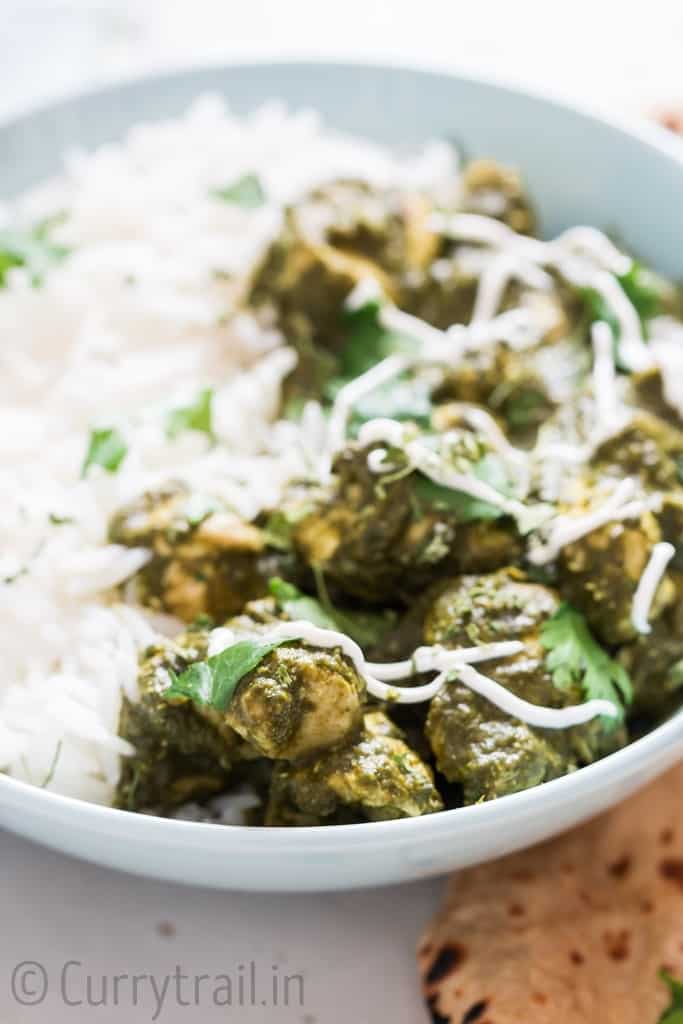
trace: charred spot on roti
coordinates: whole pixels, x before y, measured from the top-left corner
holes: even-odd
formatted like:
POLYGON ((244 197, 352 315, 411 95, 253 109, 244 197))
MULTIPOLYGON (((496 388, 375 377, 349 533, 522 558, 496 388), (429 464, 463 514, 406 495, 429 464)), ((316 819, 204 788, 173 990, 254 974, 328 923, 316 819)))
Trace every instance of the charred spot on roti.
POLYGON ((571 950, 569 954, 569 958, 571 963, 576 966, 582 966, 585 962, 585 958, 583 954, 577 950, 571 950))
POLYGON ((525 912, 524 908, 521 904, 517 903, 513 903, 508 906, 508 915, 511 917, 519 917, 523 916, 525 912))
POLYGON ((632 859, 629 854, 625 854, 607 866, 607 871, 612 877, 619 880, 628 876, 632 868, 632 859))
POLYGON ((427 985, 431 985, 441 981, 459 967, 463 962, 466 956, 466 951, 461 945, 454 943, 445 946, 438 952, 431 965, 425 979, 427 985))
POLYGON ((426 1000, 428 1011, 430 1014, 432 1024, 451 1024, 451 1018, 443 1016, 436 1007, 439 998, 433 995, 426 1000))
POLYGON ((604 935, 603 939, 606 952, 608 957, 616 962, 621 962, 627 960, 630 954, 630 949, 631 937, 628 930, 623 929, 616 932, 607 931, 604 935))
POLYGON ((668 858, 661 861, 659 867, 660 875, 667 880, 673 882, 683 889, 683 859, 679 858, 668 858))
POLYGON ((474 1024, 474 1022, 480 1022, 482 1017, 489 1005, 489 1000, 483 999, 471 1005, 469 1009, 466 1011, 461 1020, 461 1024, 474 1024))

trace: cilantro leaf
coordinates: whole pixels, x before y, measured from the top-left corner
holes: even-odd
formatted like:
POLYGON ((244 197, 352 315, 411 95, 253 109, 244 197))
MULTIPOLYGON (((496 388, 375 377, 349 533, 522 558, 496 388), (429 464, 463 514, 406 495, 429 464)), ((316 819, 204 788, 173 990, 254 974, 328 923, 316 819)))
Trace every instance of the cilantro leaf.
POLYGON ((601 294, 594 289, 589 287, 580 288, 581 297, 587 310, 589 320, 589 324, 599 320, 606 322, 611 328, 615 339, 619 337, 620 331, 618 322, 610 306, 605 301, 601 294))
POLYGON ((262 533, 267 546, 276 550, 287 552, 292 550, 293 546, 292 534, 293 524, 285 512, 276 509, 268 518, 262 529, 262 533))
POLYGON ((261 183, 257 175, 249 172, 226 187, 211 190, 211 195, 215 198, 231 204, 240 206, 245 209, 253 209, 262 206, 266 201, 266 196, 261 183))
POLYGON ((397 616, 392 612, 351 611, 334 609, 333 616, 339 624, 337 628, 346 634, 363 648, 371 647, 379 643, 394 623, 397 616))
MULTIPOLYGON (((648 338, 648 321, 661 312, 666 284, 660 277, 634 260, 628 271, 621 275, 615 275, 616 279, 639 316, 643 330, 644 338, 648 338)), ((611 328, 615 339, 616 356, 618 360, 618 344, 620 337, 619 323, 611 307, 598 292, 591 288, 581 288, 580 293, 588 313, 590 323, 603 319, 611 328)))
POLYGON ((668 986, 671 996, 671 1004, 663 1013, 659 1019, 659 1024, 683 1024, 683 983, 674 978, 667 970, 662 969, 659 974, 660 979, 668 986))
POLYGON ((430 428, 432 408, 431 387, 425 379, 411 378, 405 375, 379 387, 356 403, 349 425, 349 432, 352 437, 356 436, 358 430, 363 423, 376 418, 386 418, 402 421, 411 421, 425 428, 430 428))
POLYGON ((380 322, 379 315, 381 307, 379 301, 372 301, 358 309, 344 311, 345 341, 340 356, 340 379, 334 381, 333 387, 338 387, 359 376, 390 355, 398 353, 413 354, 419 349, 419 342, 406 334, 385 328, 380 322))
POLYGON ((302 501, 283 506, 273 511, 268 517, 261 531, 267 545, 272 548, 282 551, 291 551, 293 547, 293 533, 295 525, 316 509, 312 501, 302 501))
MULTIPOLYGON (((431 507, 441 508, 456 515, 459 522, 468 522, 476 520, 493 520, 501 518, 506 514, 501 508, 479 499, 437 483, 419 473, 415 477, 414 492, 417 500, 431 507)), ((501 460, 493 454, 489 453, 472 466, 472 474, 478 479, 488 484, 504 496, 509 498, 513 493, 512 486, 501 460)))
POLYGON ((217 500, 210 496, 195 492, 188 497, 181 507, 180 511, 182 516, 190 527, 198 526, 213 514, 219 511, 221 507, 217 500))
POLYGON ((605 727, 614 726, 623 720, 624 712, 623 705, 632 701, 632 686, 630 678, 624 667, 612 659, 593 637, 583 615, 565 601, 543 626, 541 632, 541 642, 548 652, 545 662, 548 670, 552 673, 554 682, 560 689, 567 690, 576 684, 580 684, 587 699, 604 699, 613 702, 621 713, 619 718, 604 720, 605 727))
POLYGON ((72 516, 65 516, 55 513, 49 513, 48 520, 51 525, 59 526, 72 524, 76 521, 72 516))
POLYGON ((676 1008, 666 1012, 665 1015, 660 1018, 660 1024, 683 1024, 683 1008, 676 1008))
POLYGON ((319 600, 305 594, 292 584, 278 577, 269 579, 268 586, 270 594, 275 598, 280 609, 293 619, 302 619, 322 628, 333 630, 338 630, 338 623, 332 615, 327 612, 319 600))
POLYGON ((634 260, 629 270, 617 278, 627 296, 639 314, 644 330, 647 330, 647 321, 658 315, 662 308, 663 298, 666 288, 666 282, 656 274, 634 260))
POLYGON ((85 477, 89 468, 94 465, 98 465, 110 473, 115 473, 120 467, 128 452, 128 446, 122 434, 115 428, 94 429, 91 433, 88 447, 81 471, 81 477, 85 477))
POLYGON ((345 611, 337 609, 303 593, 296 586, 277 577, 270 579, 268 585, 270 593, 274 596, 281 610, 293 619, 301 619, 323 628, 345 633, 363 647, 378 643, 391 625, 390 619, 382 613, 345 611))
POLYGON ((71 251, 64 246, 50 242, 49 233, 52 227, 63 219, 62 214, 45 220, 28 230, 12 229, 0 231, 0 288, 6 286, 8 270, 17 267, 22 267, 27 269, 33 287, 40 287, 48 270, 63 260, 71 251))
POLYGON ((166 427, 167 436, 171 439, 175 439, 182 431, 191 430, 204 433, 212 439, 214 438, 212 409, 213 389, 203 389, 193 404, 175 409, 168 413, 166 427))
POLYGON ((188 698, 195 703, 224 711, 230 702, 237 686, 241 679, 259 665, 262 660, 276 648, 292 640, 284 640, 267 642, 249 639, 236 642, 220 653, 209 658, 192 664, 180 675, 170 672, 171 684, 164 692, 164 698, 170 701, 180 698, 188 698))

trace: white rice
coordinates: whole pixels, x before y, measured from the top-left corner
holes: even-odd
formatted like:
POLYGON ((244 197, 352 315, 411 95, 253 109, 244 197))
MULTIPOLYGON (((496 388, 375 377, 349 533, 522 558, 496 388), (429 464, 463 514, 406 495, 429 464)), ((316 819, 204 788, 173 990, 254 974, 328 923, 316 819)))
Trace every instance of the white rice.
POLYGON ((281 206, 314 184, 339 175, 361 176, 372 182, 439 187, 456 178, 452 148, 436 141, 412 158, 399 158, 381 146, 324 132, 313 112, 290 113, 273 103, 243 121, 232 116, 217 97, 200 98, 183 118, 134 127, 124 144, 68 155, 64 175, 0 210, 0 222, 34 221, 62 210, 69 214, 53 236, 74 250, 36 289, 21 269, 11 271, 8 288, 0 291, 0 644, 4 666, 0 682, 0 771, 55 791, 103 803, 110 803, 126 744, 116 735, 121 694, 135 695, 138 651, 177 625, 164 617, 122 604, 114 587, 134 574, 148 555, 105 542, 111 512, 143 491, 173 477, 221 495, 247 518, 277 501, 284 483, 305 468, 306 455, 291 424, 274 424, 281 384, 294 359, 279 337, 236 310, 243 279, 281 223, 281 206), (187 431, 171 442, 163 431, 166 411, 189 403, 205 386, 214 389, 214 424, 220 444, 210 450, 206 436, 187 431), (79 474, 92 427, 115 426, 126 436, 130 451, 116 474, 93 467, 85 480, 79 474), (249 171, 259 175, 269 202, 250 212, 211 197, 210 189, 229 185, 249 171), (56 526, 50 516, 74 520, 56 526))

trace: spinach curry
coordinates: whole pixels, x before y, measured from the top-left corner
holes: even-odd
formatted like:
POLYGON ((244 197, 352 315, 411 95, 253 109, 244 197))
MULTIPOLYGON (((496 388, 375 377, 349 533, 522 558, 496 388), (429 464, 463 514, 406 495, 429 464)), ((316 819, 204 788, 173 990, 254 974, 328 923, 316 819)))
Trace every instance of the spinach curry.
POLYGON ((342 179, 317 188, 286 211, 280 231, 253 272, 244 302, 297 353, 297 364, 285 384, 280 414, 308 442, 313 422, 324 439, 312 452, 310 476, 292 481, 278 505, 247 523, 216 494, 198 494, 184 481, 171 482, 119 510, 110 522, 111 541, 152 551, 133 583, 137 600, 178 622, 178 635, 147 650, 140 661, 138 699, 125 698, 118 732, 136 748, 124 761, 116 804, 129 810, 165 814, 249 787, 255 796, 247 821, 272 827, 333 824, 414 816, 504 796, 579 769, 628 742, 678 707, 683 673, 683 427, 664 370, 653 360, 649 341, 654 327, 680 318, 677 288, 638 265, 594 229, 576 228, 547 243, 536 238, 536 218, 517 173, 490 161, 471 162, 447 203, 442 197, 342 179))

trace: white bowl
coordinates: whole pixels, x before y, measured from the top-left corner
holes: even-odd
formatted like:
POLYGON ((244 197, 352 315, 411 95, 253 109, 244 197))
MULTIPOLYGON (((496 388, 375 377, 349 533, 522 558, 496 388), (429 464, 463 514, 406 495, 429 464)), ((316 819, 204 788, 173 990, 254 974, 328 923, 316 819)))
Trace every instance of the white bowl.
MULTIPOLYGON (((469 154, 490 156, 518 165, 524 172, 547 234, 581 222, 612 230, 643 259, 675 278, 683 277, 680 250, 683 233, 683 146, 655 127, 624 127, 550 99, 491 82, 405 69, 351 65, 271 63, 192 71, 137 82, 71 100, 0 127, 0 195, 11 195, 57 170, 62 152, 74 144, 92 146, 121 136, 133 122, 181 112, 197 94, 208 89, 224 93, 234 110, 244 112, 277 96, 296 106, 315 106, 333 126, 393 143, 417 142, 438 135, 461 141, 469 154)), ((75 801, 0 775, 0 825, 75 856, 120 869, 184 883, 223 888, 292 891, 337 889, 413 880, 495 858, 558 833, 616 803, 674 763, 683 753, 683 714, 679 714, 647 736, 594 765, 534 789, 488 803, 414 819, 333 827, 262 829, 201 824, 143 816, 75 801)))

